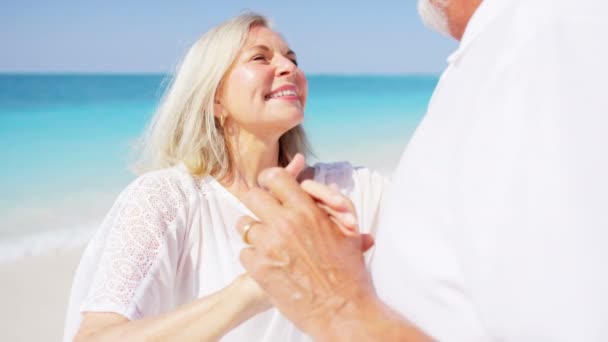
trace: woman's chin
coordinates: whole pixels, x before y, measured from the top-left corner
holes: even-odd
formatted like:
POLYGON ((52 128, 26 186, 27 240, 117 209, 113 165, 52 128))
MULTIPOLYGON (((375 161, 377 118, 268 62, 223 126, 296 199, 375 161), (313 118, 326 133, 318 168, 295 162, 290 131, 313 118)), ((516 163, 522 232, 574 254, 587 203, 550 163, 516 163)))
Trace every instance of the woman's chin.
POLYGON ((279 118, 282 122, 281 126, 286 127, 291 127, 288 129, 290 129, 300 124, 304 121, 304 114, 303 110, 294 108, 290 110, 286 110, 281 113, 279 118))
POLYGON ((258 126, 256 130, 267 138, 272 137, 280 137, 287 132, 292 129, 303 123, 304 119, 304 115, 303 111, 299 110, 288 110, 276 115, 272 121, 267 121, 262 125, 258 126))
POLYGON ((298 120, 295 120, 287 124, 287 123, 282 127, 280 136, 297 127, 303 123, 303 116, 302 119, 298 120))

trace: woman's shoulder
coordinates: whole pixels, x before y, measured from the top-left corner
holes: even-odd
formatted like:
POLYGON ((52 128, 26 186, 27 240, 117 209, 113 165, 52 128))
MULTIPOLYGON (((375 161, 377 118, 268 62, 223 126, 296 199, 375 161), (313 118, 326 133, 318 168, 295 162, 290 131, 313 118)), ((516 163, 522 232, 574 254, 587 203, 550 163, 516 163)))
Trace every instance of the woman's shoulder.
POLYGON ((178 213, 187 214, 194 203, 197 203, 200 192, 200 183, 185 169, 179 166, 175 166, 146 172, 140 175, 131 182, 119 195, 115 201, 113 207, 117 210, 111 210, 109 217, 113 213, 122 213, 132 211, 138 211, 142 210, 149 213, 163 214, 163 218, 169 221, 173 221, 178 213))
POLYGON ((161 195, 163 196, 188 198, 195 195, 200 189, 200 180, 189 173, 189 172, 182 164, 170 167, 151 171, 141 174, 126 188, 132 191, 144 192, 153 195, 161 195))
POLYGON ((104 219, 98 232, 100 246, 102 246, 106 235, 112 232, 137 231, 143 235, 152 237, 165 236, 167 231, 174 231, 175 226, 181 226, 178 222, 186 222, 191 208, 196 204, 196 182, 188 172, 175 166, 143 173, 131 182, 119 195, 104 219))

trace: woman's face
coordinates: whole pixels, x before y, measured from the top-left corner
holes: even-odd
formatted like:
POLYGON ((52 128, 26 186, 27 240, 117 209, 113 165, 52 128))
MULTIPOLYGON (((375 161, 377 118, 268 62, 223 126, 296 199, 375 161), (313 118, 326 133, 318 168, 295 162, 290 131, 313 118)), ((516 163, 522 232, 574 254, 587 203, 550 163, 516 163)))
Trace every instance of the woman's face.
POLYGON ((264 139, 278 139, 281 135, 302 122, 304 115, 304 109, 307 96, 307 82, 303 73, 297 66, 296 57, 279 34, 265 27, 253 27, 250 32, 248 39, 225 78, 218 99, 229 122, 264 139))

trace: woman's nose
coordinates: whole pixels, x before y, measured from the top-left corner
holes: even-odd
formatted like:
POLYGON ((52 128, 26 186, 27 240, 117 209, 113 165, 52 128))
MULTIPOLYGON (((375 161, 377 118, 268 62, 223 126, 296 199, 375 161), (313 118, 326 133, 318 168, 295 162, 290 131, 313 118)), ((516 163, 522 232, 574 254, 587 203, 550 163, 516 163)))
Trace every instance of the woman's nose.
POLYGON ((277 61, 277 72, 279 76, 288 75, 294 73, 297 67, 294 62, 290 59, 283 56, 280 56, 277 61))

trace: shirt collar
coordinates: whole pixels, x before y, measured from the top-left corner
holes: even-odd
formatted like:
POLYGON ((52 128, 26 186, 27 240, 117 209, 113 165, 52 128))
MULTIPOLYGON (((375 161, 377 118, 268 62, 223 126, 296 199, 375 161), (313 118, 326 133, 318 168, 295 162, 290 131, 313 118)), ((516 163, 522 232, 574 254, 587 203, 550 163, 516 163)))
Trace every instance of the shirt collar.
POLYGON ((447 62, 451 64, 459 59, 479 34, 485 30, 495 18, 511 0, 483 0, 472 16, 466 27, 458 48, 448 57, 447 62))

